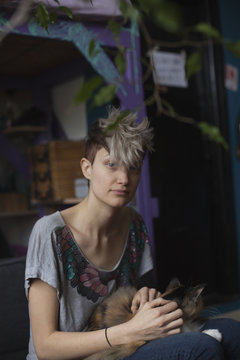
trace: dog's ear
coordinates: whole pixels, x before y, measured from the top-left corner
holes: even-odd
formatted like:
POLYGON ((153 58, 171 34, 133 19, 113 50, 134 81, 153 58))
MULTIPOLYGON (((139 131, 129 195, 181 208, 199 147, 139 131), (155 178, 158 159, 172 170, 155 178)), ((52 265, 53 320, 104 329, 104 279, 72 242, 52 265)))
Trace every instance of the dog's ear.
POLYGON ((183 286, 182 285, 178 278, 173 278, 169 283, 166 290, 170 290, 176 288, 183 286))

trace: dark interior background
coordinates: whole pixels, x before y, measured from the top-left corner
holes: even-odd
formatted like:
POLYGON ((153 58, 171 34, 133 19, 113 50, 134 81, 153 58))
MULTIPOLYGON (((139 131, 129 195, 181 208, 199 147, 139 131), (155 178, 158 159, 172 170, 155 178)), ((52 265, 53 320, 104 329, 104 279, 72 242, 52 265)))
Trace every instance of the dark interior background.
MULTIPOLYGON (((150 157, 152 196, 158 198, 160 215, 154 222, 157 274, 159 288, 163 290, 171 278, 176 276, 184 283, 188 284, 207 283, 206 293, 210 295, 227 296, 237 293, 237 271, 236 240, 230 156, 229 152, 220 145, 210 141, 202 135, 197 128, 163 115, 157 117, 154 105, 148 108, 148 115, 155 130, 155 151, 150 157)), ((228 142, 228 124, 224 83, 224 73, 222 49, 209 41, 208 45, 202 49, 204 60, 202 70, 190 79, 188 88, 169 88, 168 92, 162 95, 174 108, 177 113, 186 116, 191 117, 198 121, 205 121, 218 126, 228 142)), ((183 5, 186 24, 191 25, 204 20, 219 28, 218 8, 217 1, 204 1, 179 1, 183 5)), ((154 38, 166 40, 175 38, 149 24, 148 28, 154 38)), ((152 83, 150 79, 145 85, 145 98, 149 96, 152 83)), ((181 49, 166 49, 161 50, 172 51, 176 52, 181 49)), ((187 53, 197 50, 186 48, 187 53)), ((141 48, 145 51, 144 42, 141 48)))

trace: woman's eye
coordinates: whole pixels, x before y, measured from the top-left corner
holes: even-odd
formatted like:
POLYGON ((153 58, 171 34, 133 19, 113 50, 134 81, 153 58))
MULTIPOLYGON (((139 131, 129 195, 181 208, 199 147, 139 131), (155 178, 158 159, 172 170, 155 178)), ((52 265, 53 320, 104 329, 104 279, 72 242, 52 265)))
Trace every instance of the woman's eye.
POLYGON ((115 164, 110 162, 108 163, 108 167, 112 168, 115 167, 115 164))
POLYGON ((130 171, 136 172, 140 172, 140 169, 142 168, 138 167, 131 166, 130 169, 130 171))

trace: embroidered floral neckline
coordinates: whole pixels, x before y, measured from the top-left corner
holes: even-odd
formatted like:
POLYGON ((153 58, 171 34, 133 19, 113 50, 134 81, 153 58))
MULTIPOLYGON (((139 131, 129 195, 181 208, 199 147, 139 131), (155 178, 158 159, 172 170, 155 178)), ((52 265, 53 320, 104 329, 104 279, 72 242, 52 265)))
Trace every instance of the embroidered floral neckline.
POLYGON ((129 231, 121 257, 112 270, 99 269, 88 261, 75 241, 71 232, 67 225, 60 227, 56 230, 57 250, 63 265, 63 270, 67 281, 69 281, 72 288, 76 288, 79 294, 94 302, 100 297, 108 295, 108 283, 113 280, 116 281, 117 286, 135 283, 142 253, 144 249, 144 245, 148 240, 145 225, 140 219, 138 213, 133 218, 130 226, 129 231))

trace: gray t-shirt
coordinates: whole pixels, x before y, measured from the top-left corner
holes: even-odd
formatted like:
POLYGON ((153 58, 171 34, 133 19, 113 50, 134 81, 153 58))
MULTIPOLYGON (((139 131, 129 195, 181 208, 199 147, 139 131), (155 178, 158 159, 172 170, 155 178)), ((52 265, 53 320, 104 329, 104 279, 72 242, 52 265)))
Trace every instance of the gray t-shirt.
MULTIPOLYGON (((134 210, 132 210, 132 219, 129 230, 124 249, 120 259, 112 270, 105 270, 98 268, 89 262, 85 257, 76 243, 69 228, 65 223, 59 211, 38 220, 33 229, 30 237, 26 264, 25 283, 26 294, 28 297, 28 291, 30 284, 30 279, 38 278, 47 283, 56 289, 59 302, 59 331, 82 331, 86 330, 88 321, 90 316, 97 304, 118 287, 129 284, 136 285, 138 280, 142 275, 151 270, 153 266, 148 236, 145 225, 140 215, 134 210)), ((33 344, 32 337, 30 335, 28 360, 37 360, 37 358, 33 344)))

